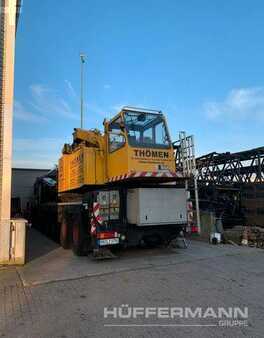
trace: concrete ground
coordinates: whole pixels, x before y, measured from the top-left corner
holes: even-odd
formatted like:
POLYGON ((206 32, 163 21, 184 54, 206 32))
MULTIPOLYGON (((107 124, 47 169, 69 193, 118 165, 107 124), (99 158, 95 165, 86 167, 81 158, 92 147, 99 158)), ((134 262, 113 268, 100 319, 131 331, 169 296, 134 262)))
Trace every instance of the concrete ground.
POLYGON ((135 249, 122 252, 119 259, 104 261, 94 261, 89 257, 74 257, 71 251, 65 251, 32 229, 28 237, 29 246, 28 263, 25 267, 0 267, 0 337, 65 337, 263 337, 264 327, 263 317, 264 311, 264 290, 263 286, 264 274, 263 256, 264 250, 231 246, 214 246, 198 241, 192 241, 187 249, 135 249), (154 316, 149 318, 104 318, 104 307, 111 308, 127 304, 130 307, 186 307, 207 309, 209 307, 215 309, 219 307, 247 307, 249 312, 247 326, 219 326, 219 319, 211 318, 158 318, 154 316))

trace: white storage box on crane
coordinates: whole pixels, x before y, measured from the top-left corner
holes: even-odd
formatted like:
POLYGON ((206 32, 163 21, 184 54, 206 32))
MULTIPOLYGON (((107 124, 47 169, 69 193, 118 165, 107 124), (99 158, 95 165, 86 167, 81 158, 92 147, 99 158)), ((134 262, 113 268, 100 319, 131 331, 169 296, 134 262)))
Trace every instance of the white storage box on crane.
POLYGON ((129 189, 127 199, 127 214, 128 222, 140 226, 171 224, 187 224, 187 191, 183 188, 167 188, 158 188, 145 188, 129 189))

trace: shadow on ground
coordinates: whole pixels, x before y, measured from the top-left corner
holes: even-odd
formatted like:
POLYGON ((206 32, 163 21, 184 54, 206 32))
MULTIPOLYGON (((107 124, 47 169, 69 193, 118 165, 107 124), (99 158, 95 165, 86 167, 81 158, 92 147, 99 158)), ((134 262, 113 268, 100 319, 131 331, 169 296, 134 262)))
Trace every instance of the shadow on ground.
POLYGON ((46 255, 56 249, 59 248, 59 245, 53 241, 52 241, 40 233, 36 230, 32 228, 27 228, 26 241, 26 262, 28 263, 36 259, 46 255))

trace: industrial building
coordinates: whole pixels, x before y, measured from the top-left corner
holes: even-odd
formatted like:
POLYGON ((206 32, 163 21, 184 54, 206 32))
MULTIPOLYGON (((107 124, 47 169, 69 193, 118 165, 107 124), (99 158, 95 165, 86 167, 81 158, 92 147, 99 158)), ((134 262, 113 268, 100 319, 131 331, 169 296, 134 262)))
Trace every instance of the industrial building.
POLYGON ((19 216, 23 215, 24 216, 29 212, 33 201, 34 191, 34 184, 37 178, 48 174, 49 170, 45 169, 38 169, 16 168, 12 168, 12 191, 11 198, 12 196, 11 205, 11 211, 12 217, 19 215, 19 216))

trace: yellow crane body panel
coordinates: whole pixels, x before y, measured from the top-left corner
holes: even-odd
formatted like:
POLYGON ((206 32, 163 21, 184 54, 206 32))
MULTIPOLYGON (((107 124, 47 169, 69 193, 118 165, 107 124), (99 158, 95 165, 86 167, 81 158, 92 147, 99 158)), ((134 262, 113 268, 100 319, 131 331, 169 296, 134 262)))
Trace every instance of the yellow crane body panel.
POLYGON ((81 146, 80 149, 76 150, 71 154, 65 154, 60 158, 59 163, 59 173, 58 188, 59 192, 75 190, 85 185, 101 185, 105 183, 105 179, 104 160, 103 154, 95 148, 89 148, 81 146))

